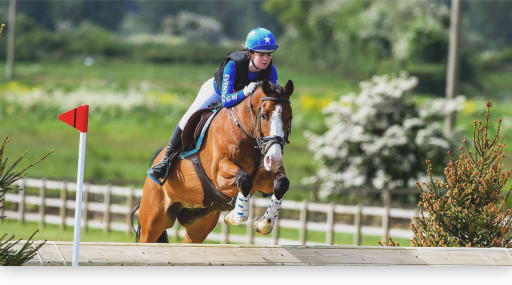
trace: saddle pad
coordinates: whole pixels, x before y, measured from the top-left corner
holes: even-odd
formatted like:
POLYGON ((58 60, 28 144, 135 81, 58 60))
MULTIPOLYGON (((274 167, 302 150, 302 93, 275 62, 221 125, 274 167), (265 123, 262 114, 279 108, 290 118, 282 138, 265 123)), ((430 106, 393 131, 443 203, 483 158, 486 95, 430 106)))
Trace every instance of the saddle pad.
POLYGON ((197 152, 200 148, 205 134, 208 129, 211 122, 218 112, 218 110, 211 110, 206 108, 198 111, 190 117, 194 120, 189 120, 182 135, 182 140, 185 151, 180 155, 181 159, 185 158, 197 152))
POLYGON ((211 116, 213 115, 213 112, 205 112, 201 114, 201 117, 195 129, 193 137, 194 139, 194 141, 196 144, 201 134, 203 128, 210 117, 211 116))
POLYGON ((195 140, 194 138, 195 130, 201 120, 202 116, 202 114, 206 113, 210 113, 208 112, 212 111, 206 108, 202 108, 204 109, 199 109, 199 110, 192 114, 184 128, 182 134, 182 144, 184 151, 192 150, 195 146, 195 140))

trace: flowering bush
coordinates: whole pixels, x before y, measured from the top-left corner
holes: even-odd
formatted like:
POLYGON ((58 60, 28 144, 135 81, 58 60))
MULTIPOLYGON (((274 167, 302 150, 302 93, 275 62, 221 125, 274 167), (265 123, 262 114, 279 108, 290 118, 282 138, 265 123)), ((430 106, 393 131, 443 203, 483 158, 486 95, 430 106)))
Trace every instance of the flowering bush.
POLYGON ((99 112, 114 108, 118 108, 124 111, 129 111, 134 108, 141 107, 149 109, 154 108, 157 104, 156 100, 146 94, 148 90, 140 89, 129 89, 126 91, 120 91, 100 89, 96 90, 88 88, 79 88, 75 90, 67 92, 59 89, 47 90, 43 88, 27 88, 19 87, 18 84, 14 83, 8 85, 5 94, 6 101, 17 105, 24 109, 32 109, 38 107, 54 107, 61 111, 65 111, 73 108, 81 104, 87 104, 91 105, 91 112, 99 112))
POLYGON ((310 148, 314 153, 315 159, 319 161, 320 167, 315 176, 305 179, 305 183, 320 183, 320 195, 324 197, 340 190, 357 187, 364 187, 380 189, 387 189, 401 187, 412 187, 425 170, 424 162, 426 158, 436 161, 443 161, 445 152, 453 146, 450 139, 443 136, 441 122, 446 112, 462 109, 464 98, 459 97, 452 101, 438 100, 425 104, 422 109, 407 100, 405 94, 417 84, 417 79, 402 72, 398 77, 385 76, 375 76, 369 81, 360 83, 361 90, 359 94, 349 94, 330 104, 323 110, 327 115, 326 124, 329 128, 324 134, 318 135, 307 133, 310 148))

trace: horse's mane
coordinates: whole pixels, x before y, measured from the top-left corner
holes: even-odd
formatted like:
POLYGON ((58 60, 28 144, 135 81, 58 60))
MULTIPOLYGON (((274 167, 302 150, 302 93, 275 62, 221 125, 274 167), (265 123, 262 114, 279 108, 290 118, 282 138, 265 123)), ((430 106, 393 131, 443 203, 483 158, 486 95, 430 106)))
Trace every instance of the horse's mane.
POLYGON ((268 95, 266 96, 277 97, 282 97, 280 96, 284 95, 284 88, 281 86, 270 81, 268 81, 267 80, 269 88, 271 89, 266 91, 271 91, 269 92, 273 94, 269 94, 263 90, 263 82, 265 81, 258 81, 256 84, 257 88, 261 88, 264 94, 268 95))

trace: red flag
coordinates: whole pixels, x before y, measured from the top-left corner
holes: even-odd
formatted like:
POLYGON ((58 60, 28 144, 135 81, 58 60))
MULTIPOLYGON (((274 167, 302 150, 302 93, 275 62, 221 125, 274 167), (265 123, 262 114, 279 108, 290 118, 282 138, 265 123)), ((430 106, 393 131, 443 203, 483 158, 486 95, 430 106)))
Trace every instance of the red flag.
POLYGON ((58 116, 59 120, 60 120, 79 130, 81 132, 86 133, 88 129, 88 117, 89 105, 82 105, 69 111, 63 113, 58 116))

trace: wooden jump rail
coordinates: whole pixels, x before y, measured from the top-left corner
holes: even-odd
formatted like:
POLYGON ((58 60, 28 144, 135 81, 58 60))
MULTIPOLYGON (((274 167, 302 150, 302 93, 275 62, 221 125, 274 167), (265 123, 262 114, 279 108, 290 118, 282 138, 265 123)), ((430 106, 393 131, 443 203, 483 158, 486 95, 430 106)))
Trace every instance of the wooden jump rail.
MULTIPOLYGON (((144 244, 83 242, 80 246, 80 266, 103 266, 107 265, 126 266, 147 266, 151 265, 170 266, 249 265, 302 265, 306 266, 317 265, 426 265, 485 265, 512 266, 512 249, 498 248, 424 248, 402 247, 321 246, 303 246, 299 245, 277 246, 251 245, 174 244, 144 244)), ((48 241, 43 247, 39 249, 36 256, 24 265, 41 266, 71 266, 72 252, 72 242, 56 242, 48 241)))
MULTIPOLYGON (((309 244, 313 245, 318 244, 307 240, 307 231, 312 230, 325 232, 326 245, 334 245, 334 233, 349 233, 353 234, 354 245, 361 245, 361 235, 378 235, 384 239, 388 236, 406 238, 412 238, 412 231, 392 227, 391 218, 400 218, 410 221, 417 213, 415 209, 407 209, 391 208, 388 203, 386 207, 370 207, 358 205, 345 205, 304 202, 285 200, 282 205, 282 210, 294 210, 299 211, 299 220, 280 218, 270 237, 255 236, 252 227, 253 214, 256 207, 266 208, 268 204, 268 199, 260 198, 252 198, 250 203, 251 211, 250 220, 247 224, 246 236, 229 233, 229 228, 223 221, 223 214, 219 219, 221 233, 211 233, 207 239, 224 243, 232 242, 254 244, 309 244), (299 229, 299 240, 293 240, 285 239, 279 236, 279 228, 299 229), (381 218, 381 227, 367 226, 363 225, 363 216, 376 216, 381 218), (353 215, 353 224, 342 224, 335 221, 336 214, 353 215), (326 218, 325 222, 318 222, 308 221, 308 217, 313 213, 323 213, 326 218)), ((20 223, 27 221, 39 222, 41 228, 46 224, 57 224, 63 229, 74 224, 74 217, 67 215, 68 210, 74 210, 75 200, 67 200, 68 196, 74 197, 75 188, 74 183, 41 179, 26 179, 18 182, 23 189, 30 188, 39 189, 39 195, 27 195, 25 191, 20 191, 16 194, 12 193, 6 194, 5 200, 10 206, 1 213, 11 219, 16 219, 20 223), (38 206, 38 212, 27 212, 27 206, 38 206), (48 191, 59 191, 58 195, 49 196, 48 191), (54 208, 54 214, 49 214, 49 208, 54 208), (13 205, 18 205, 14 211, 13 205)), ((118 231, 131 232, 131 226, 129 215, 135 203, 142 195, 142 190, 111 185, 92 185, 86 183, 84 189, 82 224, 86 232, 90 228, 102 229, 106 232, 113 230, 118 231), (99 195, 103 198, 100 202, 88 198, 99 195), (113 215, 124 216, 124 220, 114 219, 113 215), (103 217, 94 219, 88 218, 94 214, 103 217)), ((176 224, 174 228, 167 230, 170 236, 184 237, 185 232, 176 224)))

